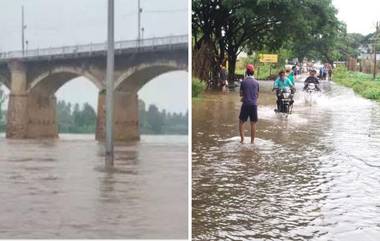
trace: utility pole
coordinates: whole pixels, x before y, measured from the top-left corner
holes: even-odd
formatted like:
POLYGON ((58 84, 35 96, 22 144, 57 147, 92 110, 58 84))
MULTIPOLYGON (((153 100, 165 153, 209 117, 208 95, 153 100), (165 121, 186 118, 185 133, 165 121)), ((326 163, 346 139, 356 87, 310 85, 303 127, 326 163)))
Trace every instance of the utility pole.
POLYGON ((376 30, 374 38, 373 46, 374 52, 374 66, 373 75, 373 79, 376 79, 376 64, 377 60, 376 57, 377 59, 376 52, 376 45, 378 41, 377 42, 378 38, 379 24, 379 23, 377 20, 376 26, 376 30))
POLYGON ((24 56, 25 50, 25 30, 27 26, 25 25, 24 20, 24 6, 22 6, 21 9, 22 14, 21 19, 22 17, 21 22, 22 26, 21 27, 21 33, 22 49, 22 53, 24 56))
POLYGON ((26 48, 26 52, 25 52, 27 56, 28 52, 28 47, 29 41, 27 40, 25 40, 26 48))
POLYGON ((106 80, 106 144, 105 163, 106 167, 112 167, 114 158, 113 147, 113 89, 114 59, 114 0, 108 0, 108 27, 107 34, 108 32, 107 43, 107 57, 106 80))
POLYGON ((141 39, 141 16, 143 9, 142 11, 141 4, 141 0, 138 0, 138 41, 142 40, 141 39))

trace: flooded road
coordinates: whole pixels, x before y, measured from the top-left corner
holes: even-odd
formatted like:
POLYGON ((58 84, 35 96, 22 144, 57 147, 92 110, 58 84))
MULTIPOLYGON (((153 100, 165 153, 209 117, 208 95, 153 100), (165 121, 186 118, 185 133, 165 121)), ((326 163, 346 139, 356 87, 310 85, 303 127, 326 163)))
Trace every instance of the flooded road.
MULTIPOLYGON (((193 101, 193 159, 192 204, 193 240, 342 240, 346 241, 373 240, 380 240, 380 104, 355 96, 352 90, 333 84, 323 83, 323 95, 315 98, 313 103, 306 102, 301 89, 302 83, 298 82, 293 114, 286 119, 274 113, 276 99, 270 91, 272 83, 262 81, 258 112, 259 118, 256 144, 239 144, 238 117, 241 104, 238 92, 231 92, 226 95, 215 93, 207 93, 202 100, 193 101)), ((248 127, 246 123, 246 135, 248 135, 248 127)))
POLYGON ((61 135, 61 139, 50 141, 7 140, 1 135, 0 140, 0 238, 18 239, 47 238, 125 238, 187 238, 188 228, 188 151, 187 136, 142 136, 141 143, 116 146, 115 168, 111 171, 104 171, 103 145, 97 143, 92 135, 61 135))

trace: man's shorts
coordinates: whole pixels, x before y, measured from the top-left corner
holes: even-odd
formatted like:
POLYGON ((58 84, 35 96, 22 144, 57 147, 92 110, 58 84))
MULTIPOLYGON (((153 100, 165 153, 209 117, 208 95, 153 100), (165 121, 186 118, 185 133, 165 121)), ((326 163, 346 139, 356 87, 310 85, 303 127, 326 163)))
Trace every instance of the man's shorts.
POLYGON ((258 121, 257 106, 258 105, 245 105, 243 104, 241 108, 241 109, 240 113, 239 118, 242 122, 246 122, 248 120, 248 116, 251 122, 256 122, 258 121))

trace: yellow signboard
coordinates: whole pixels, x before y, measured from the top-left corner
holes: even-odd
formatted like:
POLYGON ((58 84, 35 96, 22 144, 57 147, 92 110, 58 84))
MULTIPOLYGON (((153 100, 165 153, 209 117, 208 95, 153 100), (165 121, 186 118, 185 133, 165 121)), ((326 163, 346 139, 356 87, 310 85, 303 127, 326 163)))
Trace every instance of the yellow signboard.
POLYGON ((277 63, 278 61, 278 55, 274 54, 260 54, 259 59, 261 63, 277 63))

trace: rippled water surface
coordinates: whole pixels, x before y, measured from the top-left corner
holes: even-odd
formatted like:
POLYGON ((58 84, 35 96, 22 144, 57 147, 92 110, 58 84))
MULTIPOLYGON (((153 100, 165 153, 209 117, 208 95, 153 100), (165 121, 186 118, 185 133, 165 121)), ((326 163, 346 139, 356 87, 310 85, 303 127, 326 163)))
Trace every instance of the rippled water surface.
POLYGON ((337 240, 347 241, 380 240, 380 104, 356 96, 350 89, 323 82, 323 95, 314 96, 312 102, 306 102, 301 90, 302 82, 297 83, 298 90, 293 114, 286 118, 274 113, 275 98, 270 91, 272 83, 262 83, 259 110, 259 119, 256 144, 240 144, 238 135, 238 116, 241 104, 237 91, 227 94, 207 93, 201 101, 193 101, 193 171, 193 212, 193 240, 337 240))
POLYGON ((1 135, 0 140, 0 238, 186 238, 188 230, 187 166, 188 152, 187 137, 175 136, 143 136, 141 143, 116 146, 115 169, 108 171, 104 170, 103 146, 92 140, 94 135, 62 135, 60 140, 42 141, 20 140, 7 140, 1 135))

